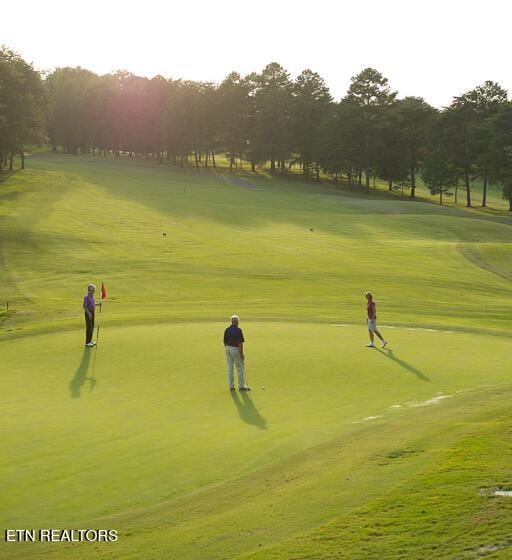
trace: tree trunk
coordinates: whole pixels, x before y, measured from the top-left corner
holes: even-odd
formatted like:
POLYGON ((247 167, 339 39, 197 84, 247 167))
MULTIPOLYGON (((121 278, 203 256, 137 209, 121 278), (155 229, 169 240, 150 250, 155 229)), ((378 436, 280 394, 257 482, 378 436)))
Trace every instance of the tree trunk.
POLYGON ((214 169, 216 169, 216 167, 215 152, 213 148, 212 148, 211 152, 212 162, 214 169))
POLYGON ((440 204, 442 207, 443 203, 443 192, 441 187, 440 192, 440 204))
POLYGON ((365 147, 365 179, 366 189, 368 190, 370 186, 370 179, 369 166, 370 168, 369 159, 369 147, 370 133, 368 128, 366 132, 365 147))
POLYGON ((319 164, 317 163, 315 163, 316 179, 317 182, 320 182, 320 177, 319 164))
POLYGON ((352 187, 353 173, 352 167, 349 167, 348 172, 348 185, 350 189, 352 187))
POLYGON ((388 182, 388 189, 391 193, 392 189, 392 179, 389 179, 388 182))
POLYGON ((271 157, 271 172, 275 172, 276 165, 275 164, 275 158, 273 157, 271 157))
POLYGON ((458 186, 455 186, 455 194, 454 201, 456 205, 458 202, 458 186))
POLYGON ((467 199, 466 203, 466 207, 471 207, 471 196, 470 185, 469 174, 466 170, 465 175, 465 182, 467 199))
POLYGON ((20 154, 21 158, 21 169, 25 169, 25 157, 24 148, 22 145, 20 154))
POLYGON ((232 154, 232 152, 230 152, 230 163, 229 172, 232 173, 233 169, 234 162, 234 158, 232 154))
POLYGON ((252 172, 255 172, 255 162, 251 160, 251 168, 252 172))
POLYGON ((359 169, 358 180, 358 186, 361 187, 362 187, 362 169, 359 169))
POLYGON ((484 175, 483 188, 482 203, 482 207, 486 207, 487 190, 488 182, 487 172, 485 172, 484 175))
POLYGON ((10 155, 9 166, 9 170, 12 171, 13 169, 13 153, 11 150, 10 155))
POLYGON ((194 150, 195 166, 197 171, 199 168, 199 159, 197 150, 194 150))
POLYGON ((415 156, 414 151, 411 156, 410 176, 411 184, 411 198, 415 198, 416 185, 415 176, 415 156))

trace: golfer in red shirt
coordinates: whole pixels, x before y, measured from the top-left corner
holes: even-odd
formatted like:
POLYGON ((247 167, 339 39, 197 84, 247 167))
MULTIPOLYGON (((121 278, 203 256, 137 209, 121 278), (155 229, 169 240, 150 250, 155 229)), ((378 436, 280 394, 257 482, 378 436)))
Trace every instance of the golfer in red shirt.
POLYGON ((382 348, 385 348, 388 343, 388 341, 384 339, 378 330, 376 322, 377 318, 376 311, 376 305, 371 292, 366 292, 365 296, 367 300, 367 324, 369 333, 370 341, 366 346, 371 348, 375 348, 374 335, 376 335, 382 342, 382 348))

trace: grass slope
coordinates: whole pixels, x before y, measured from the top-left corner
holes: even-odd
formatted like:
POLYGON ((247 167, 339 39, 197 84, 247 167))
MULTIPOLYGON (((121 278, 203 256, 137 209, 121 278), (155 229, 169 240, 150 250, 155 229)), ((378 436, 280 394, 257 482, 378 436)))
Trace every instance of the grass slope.
POLYGON ((0 314, 2 370, 0 402, 8 426, 2 441, 2 527, 115 528, 121 540, 108 544, 1 544, 8 558, 426 558, 509 557, 512 501, 491 496, 493 487, 510 485, 510 344, 512 223, 506 212, 490 214, 372 195, 363 198, 328 186, 275 180, 259 175, 183 171, 144 162, 39 154, 30 159, 30 169, 10 176, 0 187, 0 300, 10 302, 10 311, 0 314), (248 376, 254 390, 249 396, 226 392, 221 336, 227 315, 239 312, 247 338, 248 376), (80 298, 90 279, 108 285, 99 350, 83 351, 80 298), (363 290, 376 291, 382 328, 391 340, 390 351, 365 349, 363 290))

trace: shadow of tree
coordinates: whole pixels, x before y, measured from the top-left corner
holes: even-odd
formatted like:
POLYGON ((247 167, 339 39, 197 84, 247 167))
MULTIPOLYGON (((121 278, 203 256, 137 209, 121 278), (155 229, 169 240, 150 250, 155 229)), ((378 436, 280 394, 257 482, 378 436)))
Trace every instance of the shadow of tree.
POLYGON ((9 178, 19 172, 20 172, 20 169, 15 169, 11 170, 7 169, 0 169, 0 183, 6 182, 9 178))

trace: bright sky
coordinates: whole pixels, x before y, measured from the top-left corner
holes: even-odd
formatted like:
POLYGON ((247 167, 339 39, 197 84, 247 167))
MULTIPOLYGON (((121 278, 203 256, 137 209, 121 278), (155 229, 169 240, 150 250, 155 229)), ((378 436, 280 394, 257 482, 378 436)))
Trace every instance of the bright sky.
POLYGON ((375 67, 389 79, 390 85, 402 95, 418 95, 437 106, 449 105, 451 98, 490 78, 512 92, 512 69, 510 63, 510 26, 512 7, 510 0, 300 0, 228 0, 222 1, 188 0, 149 0, 145 2, 129 0, 25 0, 8 18, 5 9, 0 22, 0 42, 17 51, 40 70, 62 66, 81 66, 102 74, 123 68, 139 75, 219 81, 233 69, 243 74, 261 70, 268 62, 278 61, 294 75, 308 67, 322 75, 336 98, 344 96, 351 77, 367 66, 375 67))

